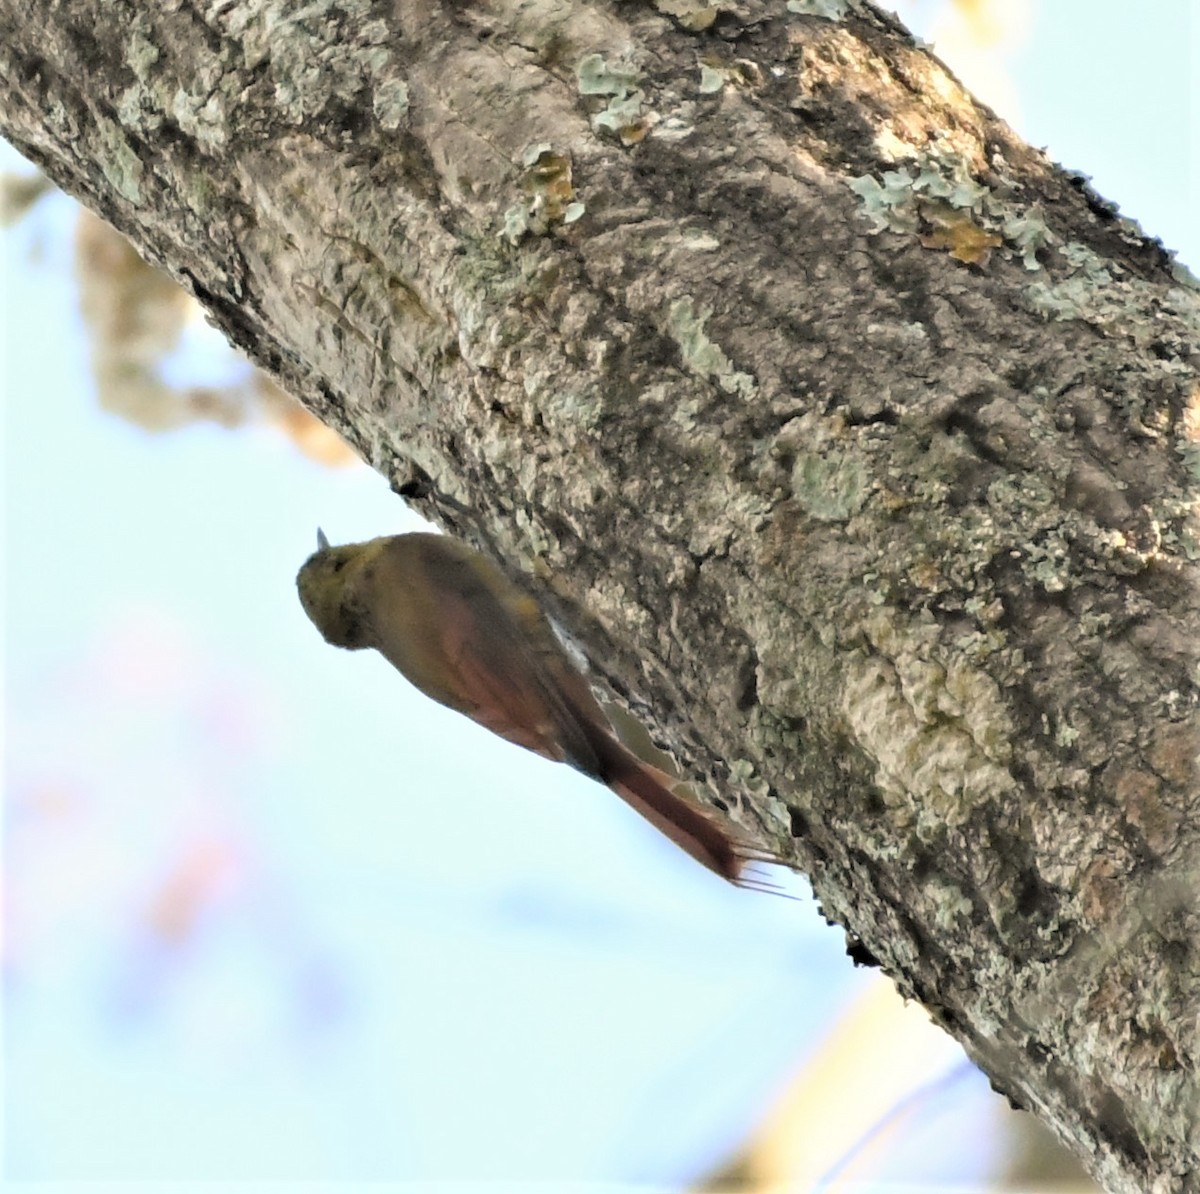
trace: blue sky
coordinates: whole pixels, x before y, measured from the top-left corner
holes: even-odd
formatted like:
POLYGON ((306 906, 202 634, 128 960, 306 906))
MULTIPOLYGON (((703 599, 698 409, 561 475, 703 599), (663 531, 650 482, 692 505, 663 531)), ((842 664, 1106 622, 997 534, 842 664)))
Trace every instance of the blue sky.
MULTIPOLYGON (((574 1183, 671 1188, 721 1160, 873 980, 844 960, 841 938, 807 905, 732 890, 694 865, 595 784, 509 746, 416 696, 375 655, 338 653, 321 642, 295 602, 294 577, 320 525, 339 542, 407 529, 411 516, 369 470, 327 470, 269 429, 200 426, 154 437, 96 408, 72 276, 70 203, 56 196, 4 238, 5 630, 5 1177, 14 1190, 26 1181, 357 1182, 574 1183)), ((1056 0, 1035 8, 1025 41, 998 49, 1021 111, 1013 122, 1197 267, 1195 112, 1195 33, 1186 4, 1163 0, 1139 8, 1056 0)), ((890 1181, 971 1181, 980 1169, 991 1096, 971 1078, 877 1159, 890 1181), (950 1137, 978 1142, 961 1158, 926 1143, 950 1137)), ((234 369, 196 333, 176 363, 186 372, 234 369)), ((928 26, 940 5, 906 5, 913 27, 928 26)))

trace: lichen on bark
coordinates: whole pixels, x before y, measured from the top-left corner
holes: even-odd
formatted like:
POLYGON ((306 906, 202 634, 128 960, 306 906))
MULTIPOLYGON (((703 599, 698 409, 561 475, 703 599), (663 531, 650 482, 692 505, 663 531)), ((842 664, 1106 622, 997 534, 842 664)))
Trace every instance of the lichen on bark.
POLYGON ((906 993, 920 998, 1010 1096, 1048 1119, 1112 1189, 1186 1190, 1198 1160, 1200 969, 1198 730, 1200 370, 1198 295, 1165 252, 1088 188, 1025 145, 890 18, 866 4, 581 5, 330 2, 295 8, 273 0, 146 7, 113 0, 24 9, 0 0, 1 122, 10 139, 183 280, 230 336, 430 513, 492 545, 541 595, 595 663, 597 680, 640 711, 712 800, 798 860, 830 916, 845 922, 906 993))

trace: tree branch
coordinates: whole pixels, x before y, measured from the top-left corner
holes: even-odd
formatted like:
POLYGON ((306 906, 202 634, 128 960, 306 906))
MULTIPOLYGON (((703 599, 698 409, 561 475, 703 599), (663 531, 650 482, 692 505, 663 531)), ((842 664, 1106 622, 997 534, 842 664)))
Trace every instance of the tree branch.
POLYGON ((1164 252, 1085 185, 1024 145, 894 22, 860 0, 580 5, 186 0, 152 9, 123 0, 26 5, 0 0, 1 126, 15 145, 183 281, 237 345, 346 436, 404 494, 518 562, 618 695, 652 715, 660 737, 736 816, 795 856, 827 910, 960 1040, 1008 1096, 1042 1115, 1112 1190, 1188 1190, 1200 1159, 1200 909, 1198 905, 1200 554, 1200 301, 1164 252))

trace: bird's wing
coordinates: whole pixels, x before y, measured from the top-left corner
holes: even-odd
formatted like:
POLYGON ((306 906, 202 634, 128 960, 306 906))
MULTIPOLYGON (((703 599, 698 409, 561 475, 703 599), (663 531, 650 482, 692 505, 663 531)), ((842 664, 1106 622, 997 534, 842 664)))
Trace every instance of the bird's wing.
MULTIPOLYGON (((597 764, 585 712, 577 709, 556 675, 555 661, 531 644, 525 622, 516 620, 502 604, 476 595, 443 619, 443 652, 453 672, 460 710, 497 735, 549 759, 567 763, 590 774, 597 774, 597 764)), ((450 603, 460 599, 452 595, 446 598, 450 603)))

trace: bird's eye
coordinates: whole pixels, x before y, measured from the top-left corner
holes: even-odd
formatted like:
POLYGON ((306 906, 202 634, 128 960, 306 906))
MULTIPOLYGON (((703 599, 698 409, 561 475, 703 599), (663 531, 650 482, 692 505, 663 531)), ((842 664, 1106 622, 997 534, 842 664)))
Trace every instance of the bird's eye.
POLYGON ((339 557, 333 561, 332 568, 335 573, 340 572, 345 566, 348 561, 343 557, 339 557))

